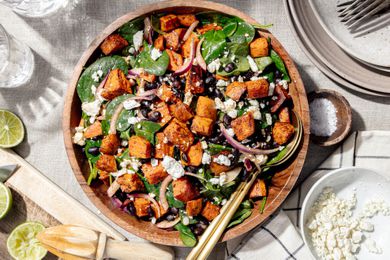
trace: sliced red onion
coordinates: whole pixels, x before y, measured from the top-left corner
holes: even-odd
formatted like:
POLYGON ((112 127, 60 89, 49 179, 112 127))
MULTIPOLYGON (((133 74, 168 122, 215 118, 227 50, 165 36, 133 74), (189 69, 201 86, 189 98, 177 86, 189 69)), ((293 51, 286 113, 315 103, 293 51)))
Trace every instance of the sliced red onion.
POLYGON ((196 50, 196 59, 199 66, 205 71, 207 70, 207 65, 205 61, 202 56, 201 51, 201 46, 204 40, 204 38, 202 38, 198 44, 196 50))
POLYGON ((99 94, 104 87, 105 84, 107 80, 110 73, 110 71, 109 69, 105 77, 102 82, 101 82, 96 90, 95 95, 95 96, 99 94))
POLYGON ((253 170, 253 167, 251 163, 251 160, 247 159, 249 158, 245 158, 243 162, 244 162, 244 166, 247 171, 249 172, 253 170))
POLYGON ((115 180, 110 186, 107 191, 108 196, 111 197, 119 190, 120 186, 120 184, 115 180))
POLYGON ((195 56, 195 45, 193 37, 191 43, 190 49, 191 48, 190 56, 188 60, 179 68, 172 74, 174 75, 180 75, 185 73, 190 70, 193 64, 193 63, 195 56))
POLYGON ((283 91, 280 86, 276 86, 275 90, 278 95, 278 101, 271 107, 270 111, 273 113, 277 111, 284 102, 286 99, 286 98, 283 91))
POLYGON ((122 202, 117 198, 112 198, 112 200, 116 207, 121 208, 122 204, 122 202))
POLYGON ((183 37, 183 41, 185 41, 189 38, 191 34, 199 23, 198 19, 197 21, 193 22, 187 30, 183 37))
POLYGON ((153 90, 149 90, 142 93, 137 93, 137 96, 140 97, 144 97, 154 95, 156 95, 157 91, 157 89, 151 89, 153 90))
POLYGON ((251 148, 246 146, 242 144, 236 140, 231 136, 227 133, 226 128, 222 125, 224 124, 219 124, 221 132, 225 137, 228 143, 230 144, 235 148, 239 150, 244 153, 252 154, 261 155, 271 154, 276 152, 279 151, 279 148, 270 149, 264 150, 251 148))
POLYGON ((128 198, 144 198, 150 201, 155 207, 157 211, 157 213, 156 218, 160 218, 161 216, 160 208, 159 205, 155 199, 150 196, 151 195, 140 193, 136 193, 138 194, 127 194, 128 198))
POLYGON ((144 70, 143 68, 134 68, 129 70, 128 71, 128 75, 135 76, 140 76, 142 72, 143 74, 144 70))
POLYGON ((173 228, 176 224, 180 222, 180 217, 178 217, 172 221, 169 221, 165 220, 160 222, 156 224, 157 227, 163 229, 173 228))
POLYGON ((152 37, 153 31, 153 29, 151 25, 151 22, 149 18, 150 17, 146 17, 144 20, 144 39, 146 39, 151 46, 153 43, 152 37))
POLYGON ((171 175, 168 175, 163 181, 160 188, 159 195, 160 204, 164 210, 167 210, 169 207, 169 205, 166 198, 166 191, 168 186, 172 181, 173 179, 171 175))

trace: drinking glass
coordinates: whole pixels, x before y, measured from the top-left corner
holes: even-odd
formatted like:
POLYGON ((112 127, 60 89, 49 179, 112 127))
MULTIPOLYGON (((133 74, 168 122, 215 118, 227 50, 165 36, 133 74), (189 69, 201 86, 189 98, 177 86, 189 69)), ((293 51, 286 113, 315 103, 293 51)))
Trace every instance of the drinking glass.
POLYGON ((34 57, 29 47, 22 43, 17 40, 7 33, 5 29, 0 25, 0 88, 12 88, 20 86, 28 82, 32 75, 34 68, 34 57))
POLYGON ((66 6, 69 0, 0 0, 0 4, 3 4, 11 8, 15 12, 23 16, 32 17, 41 17, 49 15, 53 13, 62 7, 66 6))

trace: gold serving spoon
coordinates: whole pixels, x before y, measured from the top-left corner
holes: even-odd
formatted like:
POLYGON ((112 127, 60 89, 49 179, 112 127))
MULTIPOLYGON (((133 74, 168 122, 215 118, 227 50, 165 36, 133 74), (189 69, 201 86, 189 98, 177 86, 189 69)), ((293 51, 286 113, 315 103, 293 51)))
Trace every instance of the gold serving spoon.
POLYGON ((298 148, 302 139, 303 133, 303 126, 301 120, 294 110, 292 116, 292 122, 296 130, 293 140, 287 145, 282 154, 266 163, 266 159, 262 162, 258 162, 258 170, 250 176, 248 180, 240 183, 236 190, 231 196, 227 202, 222 208, 220 214, 213 220, 199 240, 197 245, 192 250, 186 259, 189 260, 202 260, 207 258, 219 240, 249 190, 258 176, 264 169, 280 165, 290 159, 298 148))
POLYGON ((157 245, 147 242, 136 242, 120 241, 109 238, 106 234, 102 233, 83 227, 71 225, 60 225, 58 226, 50 227, 44 230, 37 235, 37 238, 40 242, 47 250, 65 260, 78 260, 93 259, 100 260, 106 258, 112 258, 121 260, 136 259, 154 260, 161 259, 174 259, 174 254, 172 249, 168 247, 157 245))

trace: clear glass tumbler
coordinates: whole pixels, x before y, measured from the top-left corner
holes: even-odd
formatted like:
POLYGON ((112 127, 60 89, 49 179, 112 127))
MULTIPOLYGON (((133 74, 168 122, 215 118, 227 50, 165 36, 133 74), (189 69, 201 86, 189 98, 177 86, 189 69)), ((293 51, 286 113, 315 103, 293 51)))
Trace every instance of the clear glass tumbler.
POLYGON ((53 13, 59 9, 67 5, 68 0, 0 0, 0 4, 3 4, 11 8, 15 12, 23 16, 32 17, 43 17, 49 15, 53 13))
POLYGON ((33 54, 28 46, 18 41, 6 32, 6 30, 0 25, 0 88, 12 88, 20 86, 28 82, 31 77, 34 70, 34 58, 33 54))

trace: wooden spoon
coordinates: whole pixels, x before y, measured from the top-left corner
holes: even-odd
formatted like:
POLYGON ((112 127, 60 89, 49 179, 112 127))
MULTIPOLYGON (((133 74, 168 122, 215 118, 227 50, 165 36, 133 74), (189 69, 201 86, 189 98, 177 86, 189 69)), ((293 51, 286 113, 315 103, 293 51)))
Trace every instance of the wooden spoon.
POLYGON ((172 249, 168 247, 152 244, 148 242, 132 242, 120 241, 109 238, 106 234, 102 233, 82 227, 73 225, 61 225, 52 227, 46 229, 37 235, 37 238, 47 250, 63 259, 68 260, 93 259, 100 260, 104 258, 125 259, 174 259, 174 254, 172 249))

